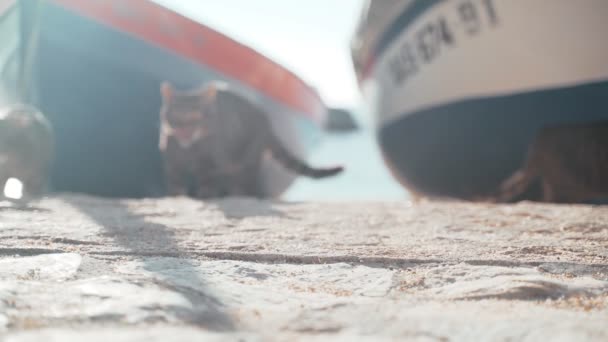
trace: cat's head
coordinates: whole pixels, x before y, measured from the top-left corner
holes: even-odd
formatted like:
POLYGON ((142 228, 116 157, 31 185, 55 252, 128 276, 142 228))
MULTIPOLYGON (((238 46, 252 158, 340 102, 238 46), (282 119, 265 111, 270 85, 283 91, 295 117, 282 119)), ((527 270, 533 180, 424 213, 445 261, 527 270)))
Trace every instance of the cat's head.
POLYGON ((175 137, 180 146, 187 147, 207 135, 209 131, 210 117, 212 113, 209 106, 209 102, 216 95, 209 89, 204 89, 188 91, 179 91, 170 83, 165 81, 161 84, 162 106, 160 114, 162 123, 167 133, 175 137))

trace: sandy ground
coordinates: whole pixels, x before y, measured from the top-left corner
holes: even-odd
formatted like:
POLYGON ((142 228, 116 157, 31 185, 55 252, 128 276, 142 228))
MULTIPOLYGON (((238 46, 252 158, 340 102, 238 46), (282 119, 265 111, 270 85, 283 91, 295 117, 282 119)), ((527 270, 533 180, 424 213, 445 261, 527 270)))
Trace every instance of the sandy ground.
POLYGON ((73 195, 63 195, 39 202, 34 210, 17 210, 6 205, 0 207, 0 341, 191 341, 195 340, 276 341, 321 340, 342 341, 371 340, 460 341, 503 340, 608 341, 608 207, 543 205, 537 204, 495 205, 452 203, 285 203, 237 199, 209 202, 179 199, 113 201, 73 195))

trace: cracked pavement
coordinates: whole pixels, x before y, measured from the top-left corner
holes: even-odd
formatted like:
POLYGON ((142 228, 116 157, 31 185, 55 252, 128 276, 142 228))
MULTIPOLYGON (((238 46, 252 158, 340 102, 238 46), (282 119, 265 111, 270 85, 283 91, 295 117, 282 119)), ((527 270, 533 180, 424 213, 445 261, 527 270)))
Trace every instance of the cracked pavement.
POLYGON ((412 204, 408 202, 296 203, 235 199, 204 202, 183 198, 112 200, 67 194, 45 199, 27 211, 0 204, 0 341, 108 341, 192 340, 279 341, 316 340, 413 340, 428 341, 493 340, 608 340, 608 207, 552 205, 528 203, 509 205, 474 204, 454 202, 412 204))

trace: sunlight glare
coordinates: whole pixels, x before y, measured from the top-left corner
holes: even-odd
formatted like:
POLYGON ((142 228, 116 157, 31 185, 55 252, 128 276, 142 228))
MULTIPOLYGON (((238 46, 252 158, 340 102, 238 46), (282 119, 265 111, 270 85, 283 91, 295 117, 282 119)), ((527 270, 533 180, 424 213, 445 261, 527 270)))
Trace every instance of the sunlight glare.
POLYGON ((23 196, 23 183, 19 180, 15 178, 9 178, 5 184, 4 189, 4 195, 5 197, 10 199, 17 200, 21 199, 23 196))

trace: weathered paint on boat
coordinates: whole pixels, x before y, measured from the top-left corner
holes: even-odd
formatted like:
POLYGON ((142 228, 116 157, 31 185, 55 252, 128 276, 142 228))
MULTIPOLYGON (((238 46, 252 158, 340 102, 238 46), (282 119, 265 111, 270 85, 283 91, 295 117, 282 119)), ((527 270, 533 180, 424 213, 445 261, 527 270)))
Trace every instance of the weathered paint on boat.
POLYGON ((353 59, 361 87, 376 119, 380 146, 397 179, 410 189, 433 195, 466 198, 488 195, 497 189, 498 184, 522 164, 528 146, 539 128, 551 123, 570 122, 585 122, 608 119, 608 44, 604 38, 608 28, 608 1, 533 0, 424 0, 394 1, 372 0, 368 4, 352 44, 353 59))
MULTIPOLYGON (((108 196, 137 197, 163 194, 160 158, 158 151, 158 113, 160 106, 159 83, 167 79, 182 88, 198 86, 211 78, 225 80, 245 95, 256 101, 267 111, 277 133, 294 153, 302 157, 318 142, 320 130, 325 120, 326 108, 318 94, 294 74, 266 57, 218 32, 147 0, 124 1, 120 0, 89 1, 75 0, 48 0, 37 7, 35 0, 16 8, 12 1, 0 0, 0 7, 20 9, 20 51, 29 51, 33 57, 26 76, 28 83, 27 101, 34 103, 47 114, 55 129, 57 138, 57 157, 52 177, 54 190, 87 193, 108 196), (31 36, 32 28, 37 28, 38 35, 34 51, 25 43, 31 36)), ((270 196, 284 192, 294 177, 275 162, 268 159, 264 166, 263 181, 270 196)))

